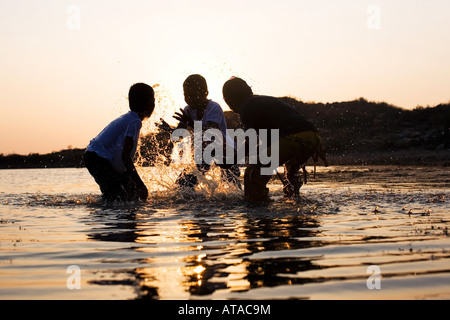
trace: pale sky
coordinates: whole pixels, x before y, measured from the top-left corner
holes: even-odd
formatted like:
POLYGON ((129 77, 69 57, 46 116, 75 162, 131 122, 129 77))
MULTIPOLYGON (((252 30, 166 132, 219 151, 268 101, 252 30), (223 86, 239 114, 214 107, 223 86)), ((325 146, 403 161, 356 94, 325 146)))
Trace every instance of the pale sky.
MULTIPOLYGON (((162 1, 144 0, 110 1, 92 0, 1 0, 0 5, 0 85, 0 153, 46 153, 63 149, 69 146, 83 148, 111 121, 128 110, 127 93, 132 83, 141 82, 156 86, 159 97, 152 123, 162 116, 169 121, 174 111, 184 106, 182 84, 185 78, 192 73, 201 73, 208 82, 211 99, 220 103, 225 111, 229 109, 222 100, 221 89, 223 83, 233 75, 243 77, 258 94, 295 97, 304 101, 327 102, 346 101, 364 97, 371 101, 385 101, 400 107, 411 109, 419 105, 432 106, 450 101, 450 0, 292 0, 162 1)), ((148 123, 144 130, 151 129, 148 123)))

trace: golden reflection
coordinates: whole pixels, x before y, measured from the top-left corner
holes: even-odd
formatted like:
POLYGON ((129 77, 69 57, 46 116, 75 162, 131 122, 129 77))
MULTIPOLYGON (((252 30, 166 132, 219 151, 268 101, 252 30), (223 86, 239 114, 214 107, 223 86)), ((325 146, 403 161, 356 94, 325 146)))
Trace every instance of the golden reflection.
POLYGON ((197 226, 193 221, 187 220, 183 221, 175 220, 170 220, 162 223, 140 224, 136 224, 136 231, 137 237, 135 242, 146 245, 135 249, 136 251, 148 253, 149 257, 140 263, 151 267, 136 268, 135 272, 138 276, 141 295, 151 298, 155 298, 164 299, 170 297, 177 299, 185 299, 189 297, 189 293, 186 287, 186 278, 195 275, 195 282, 188 285, 201 285, 201 274, 206 268, 200 265, 196 266, 186 266, 186 261, 189 264, 193 257, 195 261, 200 262, 207 255, 202 253, 193 255, 189 254, 202 250, 203 246, 196 243, 202 241, 196 235, 200 233, 197 226), (188 255, 181 254, 185 251, 188 255))
POLYGON ((162 299, 167 297, 184 299, 192 295, 201 295, 210 294, 219 289, 229 291, 241 291, 250 289, 250 283, 246 278, 248 273, 247 266, 248 262, 244 262, 242 256, 251 253, 247 244, 241 242, 227 241, 231 239, 247 239, 248 221, 244 216, 235 215, 232 221, 228 219, 224 220, 220 219, 213 223, 205 222, 200 218, 181 221, 179 220, 164 224, 150 225, 137 225, 138 233, 137 243, 148 244, 135 250, 151 254, 144 263, 153 267, 141 268, 135 271, 139 276, 141 291, 150 292, 152 296, 162 299), (220 250, 224 252, 217 257, 217 253, 210 254, 204 251, 212 248, 198 243, 206 241, 221 241, 220 250))
POLYGON ((187 299, 192 296, 207 296, 215 293, 240 292, 277 283, 292 284, 291 280, 277 275, 294 273, 309 267, 308 262, 301 264, 290 259, 268 262, 264 259, 248 259, 255 253, 262 251, 292 250, 305 245, 297 241, 298 237, 311 236, 297 225, 303 225, 297 216, 278 219, 257 218, 243 213, 212 215, 205 215, 206 210, 197 215, 193 214, 187 219, 177 218, 178 212, 158 210, 159 214, 153 221, 140 216, 134 224, 135 242, 139 244, 134 250, 147 256, 139 262, 142 267, 133 270, 137 278, 139 296, 154 299, 187 299))
POLYGON ((199 254, 201 255, 197 256, 197 262, 201 262, 202 259, 206 257, 206 254, 199 254))
POLYGON ((207 269, 203 266, 201 265, 197 265, 199 266, 195 267, 193 271, 197 274, 197 278, 201 278, 201 273, 205 270, 207 269))

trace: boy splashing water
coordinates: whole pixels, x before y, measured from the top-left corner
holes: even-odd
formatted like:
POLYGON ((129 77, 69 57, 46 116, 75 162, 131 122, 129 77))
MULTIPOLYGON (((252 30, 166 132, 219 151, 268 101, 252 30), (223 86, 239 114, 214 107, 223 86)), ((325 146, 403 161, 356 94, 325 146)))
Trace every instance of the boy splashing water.
MULTIPOLYGON (((269 151, 278 152, 279 165, 284 165, 285 174, 282 178, 284 195, 288 198, 298 198, 302 182, 299 170, 312 156, 316 163, 319 157, 328 165, 322 147, 322 140, 315 126, 294 109, 279 99, 268 96, 254 95, 249 85, 243 80, 239 78, 232 78, 225 83, 223 87, 224 98, 230 109, 239 114, 246 130, 252 129, 257 131, 264 130, 279 130, 279 141, 272 141, 272 145, 277 142, 277 148, 268 147, 269 151)), ((244 175, 244 198, 251 202, 262 202, 271 201, 268 195, 269 190, 266 186, 272 176, 262 174, 262 163, 248 165, 244 175)))
POLYGON ((84 154, 84 161, 87 168, 99 186, 102 193, 102 199, 105 201, 123 201, 146 200, 148 196, 148 190, 137 172, 133 161, 133 157, 137 147, 140 132, 143 120, 151 116, 155 106, 154 90, 149 85, 142 83, 132 85, 129 91, 129 103, 130 111, 113 121, 98 134, 95 138, 91 140, 84 154))
MULTIPOLYGON (((220 105, 212 100, 208 99, 208 89, 206 79, 202 76, 198 74, 193 74, 188 77, 183 84, 184 95, 187 106, 179 111, 173 117, 179 121, 177 129, 194 129, 194 121, 201 122, 202 132, 211 129, 218 129, 222 133, 223 141, 227 141, 227 126, 225 117, 222 109, 220 105)), ((240 174, 239 167, 233 164, 225 164, 225 161, 219 161, 222 163, 216 163, 221 169, 224 179, 240 188, 239 176, 240 174)), ((179 186, 192 188, 197 185, 198 180, 195 175, 184 172, 180 176, 176 182, 179 186)), ((197 163, 197 168, 203 175, 209 170, 212 163, 197 163)), ((207 144, 205 142, 204 148, 207 144)))

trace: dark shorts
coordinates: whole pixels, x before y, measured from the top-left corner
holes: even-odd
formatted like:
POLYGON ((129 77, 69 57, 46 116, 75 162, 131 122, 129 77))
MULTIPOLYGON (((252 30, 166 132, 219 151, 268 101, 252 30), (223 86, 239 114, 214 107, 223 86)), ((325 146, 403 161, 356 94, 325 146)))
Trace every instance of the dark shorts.
POLYGON ((130 183, 130 179, 127 174, 121 174, 116 171, 108 160, 99 156, 96 152, 86 151, 83 158, 85 165, 89 172, 94 178, 96 182, 99 186, 102 193, 103 200, 110 201, 125 201, 129 200, 128 187, 130 183))
MULTIPOLYGON (((303 131, 298 133, 293 134, 280 138, 278 146, 279 158, 279 164, 284 166, 284 175, 278 175, 282 179, 284 195, 287 197, 298 197, 300 189, 303 183, 300 173, 300 168, 317 152, 323 153, 322 148, 321 136, 316 131, 303 131)), ((269 200, 269 190, 266 186, 272 176, 268 175, 261 175, 261 164, 250 164, 246 169, 244 176, 244 196, 246 200, 258 202, 269 200)))

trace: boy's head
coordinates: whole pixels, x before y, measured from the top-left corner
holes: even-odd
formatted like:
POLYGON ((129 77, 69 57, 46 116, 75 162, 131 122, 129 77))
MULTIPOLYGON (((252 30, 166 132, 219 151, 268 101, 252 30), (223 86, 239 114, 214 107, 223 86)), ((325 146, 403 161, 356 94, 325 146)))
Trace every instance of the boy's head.
POLYGON ((207 103, 208 89, 206 81, 204 77, 198 74, 194 74, 189 76, 183 83, 183 88, 185 100, 188 105, 194 109, 206 107, 207 103))
POLYGON ((241 107, 248 98, 253 95, 252 89, 248 85, 243 79, 234 77, 224 83, 223 90, 223 95, 225 101, 233 111, 239 113, 241 107))
POLYGON ((154 91, 152 87, 144 83, 137 83, 132 85, 129 91, 128 97, 130 110, 138 113, 142 120, 143 119, 149 117, 152 113, 154 109, 155 105, 154 91))

